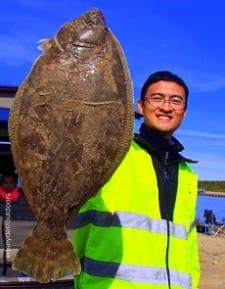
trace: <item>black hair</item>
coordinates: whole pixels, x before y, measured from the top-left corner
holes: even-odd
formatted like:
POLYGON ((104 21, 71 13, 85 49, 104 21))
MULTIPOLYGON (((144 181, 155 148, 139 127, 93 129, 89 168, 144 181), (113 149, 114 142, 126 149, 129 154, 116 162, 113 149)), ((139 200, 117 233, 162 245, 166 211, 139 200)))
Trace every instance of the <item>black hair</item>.
POLYGON ((147 90, 150 85, 159 81, 163 81, 174 82, 183 87, 183 88, 185 92, 185 108, 187 107, 187 103, 189 92, 188 86, 186 84, 183 80, 183 79, 169 71, 165 71, 167 70, 163 71, 158 71, 153 73, 148 77, 143 86, 141 90, 141 94, 140 99, 143 100, 144 100, 145 96, 147 90))
POLYGON ((0 183, 2 183, 2 182, 5 178, 12 177, 14 180, 16 185, 18 181, 18 174, 16 172, 12 171, 4 171, 6 172, 2 172, 0 179, 0 183))

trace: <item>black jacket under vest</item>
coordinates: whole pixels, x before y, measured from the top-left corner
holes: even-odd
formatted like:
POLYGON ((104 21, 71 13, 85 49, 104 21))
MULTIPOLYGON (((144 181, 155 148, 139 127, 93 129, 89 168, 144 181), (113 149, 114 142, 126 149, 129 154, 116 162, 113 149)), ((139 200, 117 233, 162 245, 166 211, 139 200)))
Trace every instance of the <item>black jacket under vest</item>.
POLYGON ((153 163, 156 173, 158 185, 159 193, 159 201, 160 205, 161 217, 168 220, 173 220, 173 212, 176 198, 178 179, 178 166, 180 162, 185 162, 194 163, 196 162, 182 156, 180 153, 184 148, 181 144, 177 139, 173 137, 169 140, 157 134, 150 129, 143 123, 140 128, 140 133, 134 135, 134 140, 146 150, 149 152, 152 157, 153 163))

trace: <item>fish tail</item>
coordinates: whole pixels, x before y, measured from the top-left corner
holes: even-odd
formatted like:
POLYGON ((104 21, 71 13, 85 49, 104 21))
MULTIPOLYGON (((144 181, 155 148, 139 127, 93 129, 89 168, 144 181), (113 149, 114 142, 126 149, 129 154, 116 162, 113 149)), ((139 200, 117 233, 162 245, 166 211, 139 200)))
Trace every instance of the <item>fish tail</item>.
POLYGON ((75 253, 75 252, 71 243, 67 238, 63 239, 44 239, 37 235, 32 233, 28 235, 13 261, 12 266, 12 270, 20 271, 34 278, 41 283, 48 283, 56 280, 64 276, 69 273, 74 275, 78 275, 81 269, 79 260, 75 253))

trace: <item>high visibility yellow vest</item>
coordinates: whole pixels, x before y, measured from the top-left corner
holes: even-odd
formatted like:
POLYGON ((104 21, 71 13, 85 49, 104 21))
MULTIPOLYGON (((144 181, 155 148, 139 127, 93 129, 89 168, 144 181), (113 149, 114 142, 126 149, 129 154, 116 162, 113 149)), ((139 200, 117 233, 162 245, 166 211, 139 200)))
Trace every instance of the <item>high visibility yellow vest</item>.
POLYGON ((128 153, 110 179, 93 198, 86 202, 80 210, 77 223, 77 228, 74 234, 74 247, 84 267, 82 272, 75 280, 75 288, 90 289, 124 289, 128 288, 145 289, 197 289, 199 280, 199 264, 196 229, 194 225, 197 194, 197 176, 185 162, 179 164, 178 183, 177 194, 172 222, 161 218, 159 202, 157 180, 152 161, 151 156, 135 142, 133 142, 128 153), (171 284, 168 288, 168 277, 171 284))

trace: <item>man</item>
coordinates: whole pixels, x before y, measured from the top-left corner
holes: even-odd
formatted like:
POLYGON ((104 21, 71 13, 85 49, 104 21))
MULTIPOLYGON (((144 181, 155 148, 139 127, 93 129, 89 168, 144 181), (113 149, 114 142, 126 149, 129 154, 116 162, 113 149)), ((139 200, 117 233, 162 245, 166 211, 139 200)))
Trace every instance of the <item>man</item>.
POLYGON ((182 145, 173 137, 173 133, 180 125, 187 111, 188 88, 181 78, 168 71, 158 71, 149 76, 141 91, 141 97, 138 103, 139 109, 144 118, 144 122, 140 128, 140 134, 136 134, 129 150, 117 169, 101 190, 80 209, 74 241, 75 249, 79 256, 82 264, 82 274, 75 278, 75 288, 89 289, 120 289, 125 288, 148 289, 197 289, 200 275, 196 229, 194 225, 195 218, 197 191, 197 177, 187 163, 192 161, 183 157, 179 152, 183 149, 182 145))

